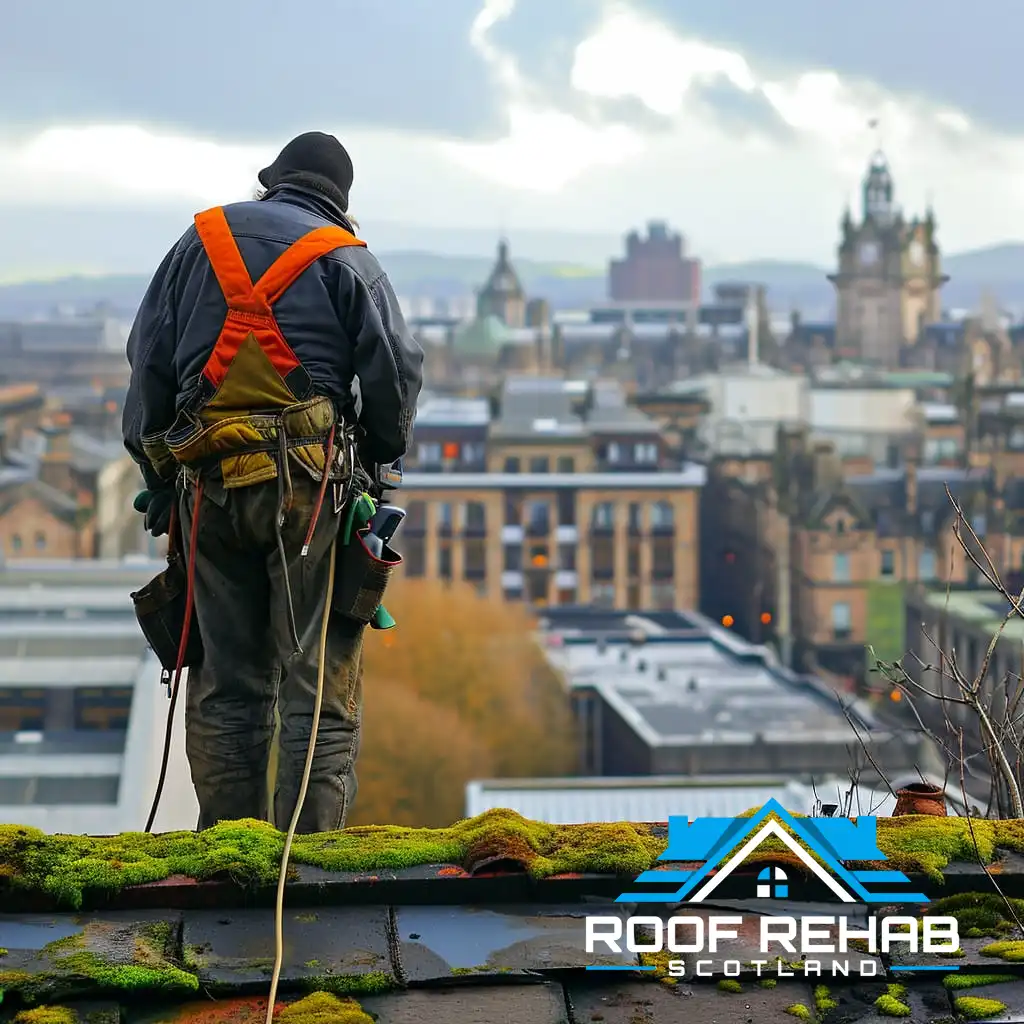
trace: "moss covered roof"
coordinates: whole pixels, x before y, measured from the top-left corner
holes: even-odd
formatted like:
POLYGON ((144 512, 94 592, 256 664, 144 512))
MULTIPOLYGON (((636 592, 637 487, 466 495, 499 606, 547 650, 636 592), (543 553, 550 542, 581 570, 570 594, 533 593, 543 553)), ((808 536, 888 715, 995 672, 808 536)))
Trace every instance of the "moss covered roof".
MULTIPOLYGON (((582 914, 595 911, 592 882, 604 875, 630 879, 653 865, 667 842, 664 826, 628 823, 556 826, 529 821, 510 811, 493 811, 442 830, 368 826, 296 839, 293 872, 305 872, 305 903, 286 903, 286 956, 276 1017, 283 1024, 386 1024, 390 1021, 528 1020, 533 1024, 684 1019, 731 1019, 732 999, 743 999, 743 1013, 766 1022, 791 1016, 820 1021, 902 1016, 921 1022, 962 1020, 998 1005, 1024 1007, 1024 876, 1014 875, 1024 839, 1024 822, 925 818, 878 819, 878 844, 892 865, 917 876, 939 894, 927 912, 956 917, 963 949, 934 962, 946 974, 901 974, 899 956, 881 955, 877 978, 808 978, 797 960, 779 974, 753 974, 747 949, 739 978, 687 979, 685 1007, 666 955, 609 961, 630 968, 626 974, 592 975, 577 935, 582 914), (502 868, 516 870, 534 888, 509 891, 503 904, 482 908, 476 889, 441 881, 502 868), (363 890, 339 901, 327 891, 336 873, 356 873, 363 890), (419 868, 426 888, 414 891, 388 884, 419 868), (964 872, 980 859, 1012 895, 997 896, 985 871, 964 872), (978 888, 940 896, 953 874, 978 888), (558 887, 540 894, 541 879, 558 887)), ((202 833, 130 834, 108 837, 53 836, 15 825, 0 826, 0 905, 11 906, 18 897, 41 900, 35 913, 0 914, 0 1019, 21 1024, 175 1024, 262 1024, 273 956, 273 912, 268 901, 248 897, 222 904, 223 887, 192 887, 208 894, 181 908, 159 900, 177 878, 224 881, 239 894, 274 885, 283 836, 263 822, 226 822, 202 833), (147 911, 132 901, 140 883, 149 883, 147 911)), ((768 839, 752 860, 780 863, 788 852, 768 839)), ((613 886, 600 894, 614 913, 616 908, 613 886)))

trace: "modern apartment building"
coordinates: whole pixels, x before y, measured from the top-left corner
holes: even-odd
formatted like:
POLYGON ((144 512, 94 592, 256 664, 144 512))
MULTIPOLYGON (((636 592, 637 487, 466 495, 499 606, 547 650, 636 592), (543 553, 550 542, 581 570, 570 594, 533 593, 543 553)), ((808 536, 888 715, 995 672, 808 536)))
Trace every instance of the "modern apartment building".
MULTIPOLYGON (((106 834, 143 829, 157 782, 168 704, 158 662, 149 650, 134 616, 130 595, 164 567, 160 562, 118 562, 83 559, 71 561, 25 561, 0 563, 0 821, 41 828, 49 832, 106 834)), ((183 702, 179 702, 170 769, 155 828, 163 830, 194 828, 198 814, 183 744, 183 702)))

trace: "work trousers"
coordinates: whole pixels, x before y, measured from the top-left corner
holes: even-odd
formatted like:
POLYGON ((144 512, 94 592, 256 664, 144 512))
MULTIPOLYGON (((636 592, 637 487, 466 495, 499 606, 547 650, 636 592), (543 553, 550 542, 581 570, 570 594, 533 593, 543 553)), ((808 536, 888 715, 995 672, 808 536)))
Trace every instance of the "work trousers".
MULTIPOLYGON (((269 821, 267 775, 276 706, 280 720, 279 754, 273 806, 275 825, 287 829, 297 802, 312 724, 331 546, 339 532, 343 514, 335 512, 329 487, 307 555, 300 554, 315 508, 319 485, 303 472, 295 472, 292 480, 293 496, 281 533, 286 557, 279 554, 275 527, 279 506, 278 482, 272 481, 226 490, 218 478, 205 479, 198 520, 195 559, 195 610, 205 650, 202 664, 189 670, 185 698, 186 750, 200 809, 199 830, 220 821, 250 818, 269 821), (300 652, 296 650, 289 619, 289 588, 300 652)), ((324 690, 318 738, 298 833, 320 832, 342 828, 356 792, 355 762, 358 755, 362 706, 362 625, 334 614, 328 626, 324 690)), ((179 504, 186 559, 195 507, 195 486, 184 483, 179 504)))

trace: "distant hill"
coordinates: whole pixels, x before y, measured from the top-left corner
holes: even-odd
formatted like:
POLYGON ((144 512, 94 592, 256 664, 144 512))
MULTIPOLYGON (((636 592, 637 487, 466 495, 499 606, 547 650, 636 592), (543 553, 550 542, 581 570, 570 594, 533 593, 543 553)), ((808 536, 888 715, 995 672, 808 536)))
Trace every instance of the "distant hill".
MULTIPOLYGON (((148 278, 140 275, 66 277, 47 281, 32 281, 0 286, 0 317, 21 317, 49 312, 59 306, 87 307, 103 303, 123 315, 133 315, 144 293, 148 278)), ((947 257, 944 266, 951 279, 943 291, 947 308, 974 308, 986 290, 993 292, 1005 308, 1024 312, 1024 243, 1009 243, 947 257)), ((764 260, 704 268, 705 289, 709 294, 716 283, 729 280, 747 280, 765 284, 771 306, 782 313, 797 308, 815 316, 832 308, 834 295, 824 268, 802 263, 764 260)), ((400 295, 456 298, 471 294, 485 279, 493 264, 493 256, 458 256, 409 251, 384 252, 380 258, 400 295)), ((522 258, 514 261, 528 294, 548 298, 556 308, 577 308, 605 300, 605 268, 571 263, 544 262, 522 258)))

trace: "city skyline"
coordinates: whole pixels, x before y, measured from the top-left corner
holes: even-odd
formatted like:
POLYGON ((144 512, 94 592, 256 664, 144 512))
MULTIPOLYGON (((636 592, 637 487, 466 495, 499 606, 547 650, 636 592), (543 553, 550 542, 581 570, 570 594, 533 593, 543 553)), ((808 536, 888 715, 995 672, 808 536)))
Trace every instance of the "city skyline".
MULTIPOLYGON (((142 271, 159 258, 198 207, 251 195, 255 173, 292 132, 312 127, 336 131, 352 151, 357 168, 352 205, 372 245, 377 223, 388 248, 406 248, 428 228, 593 234, 614 237, 659 215, 680 229, 709 264, 770 257, 830 264, 843 205, 858 205, 860 180, 871 152, 880 141, 891 161, 899 201, 911 215, 934 203, 942 248, 951 253, 1024 238, 1024 127, 986 77, 1007 69, 1003 40, 1024 15, 1007 6, 983 69, 968 68, 953 81, 910 44, 921 29, 911 10, 929 11, 929 36, 952 35, 950 7, 909 1, 883 26, 872 3, 857 8, 863 24, 838 11, 799 21, 805 0, 774 5, 772 18, 732 19, 701 10, 674 19, 666 2, 572 3, 542 12, 532 0, 458 0, 427 25, 409 3, 387 14, 363 4, 345 5, 347 16, 282 83, 257 82, 246 96, 213 66, 224 58, 183 32, 195 13, 186 2, 143 61, 135 36, 146 29, 137 10, 122 21, 115 9, 81 18, 72 8, 44 33, 32 10, 18 10, 8 40, 38 37, 54 67, 29 93, 13 90, 39 75, 3 51, 7 97, 0 106, 0 226, 16 249, 21 238, 65 222, 67 251, 34 252, 26 273, 125 269, 82 265, 75 233, 102 214, 117 234, 137 225, 134 261, 142 271), (180 75, 180 46, 187 42, 199 60, 191 84, 180 75), (324 92, 341 67, 343 88, 336 98, 324 92), (856 49, 873 22, 879 45, 856 49), (801 27, 789 37, 777 29, 792 19, 801 27), (361 42, 339 57, 347 33, 361 42), (400 223, 409 241, 394 237, 400 223)), ((229 3, 202 15, 211 32, 237 32, 238 65, 246 68, 272 45, 297 46, 289 30, 248 4, 239 23, 229 3)), ((981 29, 957 24, 958 44, 981 29)))

